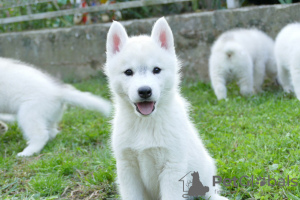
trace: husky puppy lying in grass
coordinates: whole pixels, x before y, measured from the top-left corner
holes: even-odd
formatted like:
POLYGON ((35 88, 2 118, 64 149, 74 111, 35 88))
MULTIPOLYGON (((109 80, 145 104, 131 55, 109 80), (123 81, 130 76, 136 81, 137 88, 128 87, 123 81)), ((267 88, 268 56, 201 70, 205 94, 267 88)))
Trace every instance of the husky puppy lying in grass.
POLYGON ((225 99, 227 95, 226 83, 235 78, 240 88, 240 93, 245 96, 260 92, 261 92, 261 85, 263 84, 266 74, 271 80, 275 81, 277 72, 273 51, 274 43, 271 38, 261 31, 254 29, 234 29, 224 33, 216 40, 211 49, 211 54, 209 60, 209 70, 211 83, 218 100, 225 99))
POLYGON ((300 100, 300 23, 294 23, 286 26, 281 30, 276 38, 275 43, 275 54, 278 70, 278 77, 280 85, 283 87, 284 91, 289 93, 294 91, 298 99, 300 100))
MULTIPOLYGON (((96 110, 106 115, 110 113, 111 106, 109 102, 101 98, 86 92, 82 92, 77 90, 71 86, 60 83, 52 78, 48 75, 28 65, 15 60, 0 58, 0 113, 5 113, 0 115, 0 120, 5 121, 11 121, 16 118, 25 138, 28 139, 28 145, 22 152, 18 153, 18 156, 30 156, 41 151, 46 144, 48 140, 54 138, 58 132, 57 125, 62 117, 64 104, 77 105, 87 109, 96 110)), ((4 125, 1 122, 0 127, 4 125)), ((7 131, 7 128, 2 129, 7 131)))
POLYGON ((205 148, 189 116, 187 101, 181 96, 179 87, 180 79, 179 73, 180 65, 176 57, 172 32, 165 18, 160 18, 153 26, 151 37, 143 35, 134 37, 128 37, 126 30, 120 23, 113 21, 107 36, 107 62, 105 68, 109 81, 109 85, 114 98, 115 112, 113 122, 112 145, 116 160, 119 189, 122 199, 127 200, 144 200, 153 199, 174 200, 183 199, 182 183, 178 180, 191 171, 197 171, 204 186, 210 187, 205 196, 206 199, 217 200, 223 200, 228 199, 215 193, 220 189, 218 185, 213 186, 213 176, 217 174, 214 161, 205 148))

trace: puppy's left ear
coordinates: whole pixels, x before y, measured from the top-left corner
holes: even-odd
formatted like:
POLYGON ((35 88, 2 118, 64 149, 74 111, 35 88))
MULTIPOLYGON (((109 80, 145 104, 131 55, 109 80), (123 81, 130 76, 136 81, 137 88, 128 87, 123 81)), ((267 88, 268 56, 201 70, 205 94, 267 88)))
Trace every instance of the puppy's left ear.
POLYGON ((158 43, 160 47, 170 52, 175 53, 174 45, 174 41, 172 31, 164 17, 158 19, 155 23, 152 30, 151 37, 152 39, 153 37, 154 41, 158 43))

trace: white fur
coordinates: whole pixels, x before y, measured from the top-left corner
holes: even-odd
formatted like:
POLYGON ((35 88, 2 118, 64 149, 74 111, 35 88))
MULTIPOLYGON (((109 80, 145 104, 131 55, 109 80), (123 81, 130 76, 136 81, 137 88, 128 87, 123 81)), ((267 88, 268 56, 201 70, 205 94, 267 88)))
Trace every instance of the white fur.
POLYGON ((275 43, 275 55, 277 64, 278 72, 278 76, 279 82, 283 88, 285 92, 291 92, 295 91, 297 97, 300 101, 300 23, 294 23, 288 25, 282 29, 276 38, 275 43))
POLYGON ((0 113, 0 119, 6 122, 7 122, 11 123, 16 121, 16 116, 12 114, 6 114, 0 113))
POLYGON ((210 187, 209 199, 228 199, 213 192, 220 187, 212 185, 212 177, 217 173, 214 161, 208 153, 201 140, 198 133, 189 117, 188 104, 179 91, 179 74, 180 66, 175 54, 174 44, 172 32, 168 24, 164 18, 160 18, 153 27, 151 37, 145 36, 128 37, 124 28, 119 22, 113 22, 107 36, 107 61, 105 69, 109 80, 109 85, 114 98, 115 114, 113 121, 112 146, 116 159, 119 190, 123 200, 140 200, 155 199, 171 200, 183 199, 182 183, 178 180, 190 171, 198 171, 203 185, 210 187), (156 102, 154 111, 149 116, 144 116, 137 112, 134 103, 141 101, 138 92, 138 87, 147 86, 152 88, 151 100, 156 102), (158 74, 153 74, 152 69, 157 66, 163 70, 158 74), (123 73, 128 69, 133 69, 133 76, 127 76, 123 73))
POLYGON ((236 8, 240 7, 240 4, 239 0, 226 0, 227 6, 227 8, 236 8))
POLYGON ((210 59, 209 60, 209 67, 210 77, 214 91, 218 99, 225 99, 227 95, 226 83, 232 79, 236 79, 240 88, 240 93, 245 96, 254 94, 256 92, 260 92, 265 76, 266 75, 274 81, 276 77, 277 72, 273 50, 274 43, 271 38, 261 31, 254 29, 237 29, 223 33, 212 46, 210 59))
POLYGON ((108 115, 111 107, 109 102, 101 98, 86 92, 81 92, 70 86, 61 84, 53 79, 49 76, 30 66, 15 60, 0 58, 0 112, 5 114, 0 114, 0 120, 7 121, 12 121, 16 118, 20 127, 22 130, 26 139, 28 139, 28 146, 17 156, 30 156, 41 151, 48 140, 54 138, 58 132, 57 127, 57 123, 62 119, 64 103, 67 103, 80 106, 87 109, 96 110, 105 114, 108 115))

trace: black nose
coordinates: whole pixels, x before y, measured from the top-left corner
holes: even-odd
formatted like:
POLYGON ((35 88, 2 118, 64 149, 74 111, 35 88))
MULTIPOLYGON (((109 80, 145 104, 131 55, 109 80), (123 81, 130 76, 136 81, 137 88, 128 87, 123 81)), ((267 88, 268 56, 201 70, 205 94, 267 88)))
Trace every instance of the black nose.
POLYGON ((142 87, 141 87, 138 89, 138 93, 140 97, 144 99, 149 98, 152 94, 152 89, 148 86, 144 86, 142 87))

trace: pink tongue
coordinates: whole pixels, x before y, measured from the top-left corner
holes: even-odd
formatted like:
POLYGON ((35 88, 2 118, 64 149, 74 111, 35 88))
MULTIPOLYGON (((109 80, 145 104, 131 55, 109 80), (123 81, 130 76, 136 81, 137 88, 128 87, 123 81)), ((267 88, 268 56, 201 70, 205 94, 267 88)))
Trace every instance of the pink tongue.
POLYGON ((154 102, 139 102, 141 103, 137 103, 138 110, 144 115, 148 115, 152 113, 154 106, 154 102))

